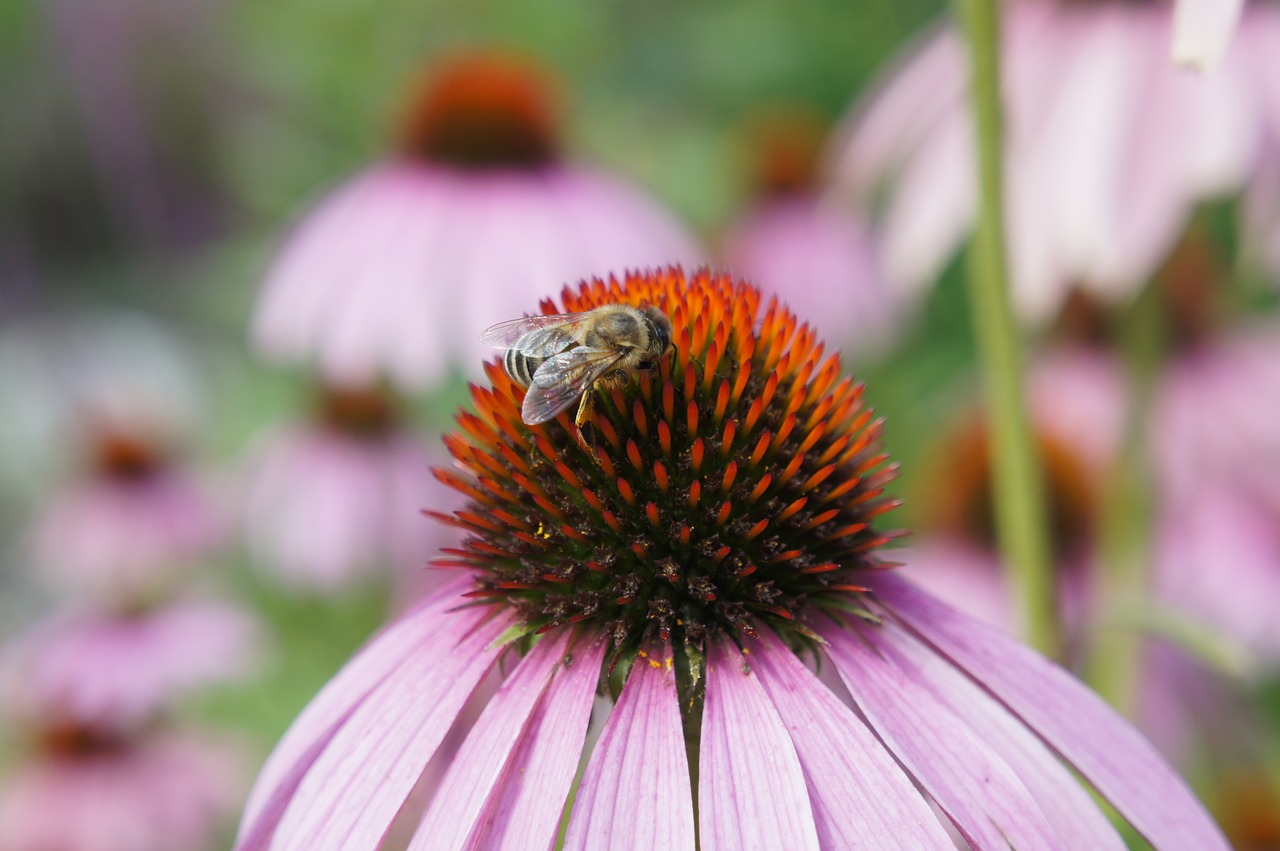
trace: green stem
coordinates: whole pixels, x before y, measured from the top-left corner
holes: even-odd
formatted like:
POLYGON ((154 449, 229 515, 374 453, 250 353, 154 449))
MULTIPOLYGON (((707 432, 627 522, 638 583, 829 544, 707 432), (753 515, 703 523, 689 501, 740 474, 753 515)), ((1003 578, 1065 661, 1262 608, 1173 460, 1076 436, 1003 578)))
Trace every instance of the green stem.
POLYGON ((1010 306, 1003 207, 1003 142, 999 75, 1000 53, 998 0, 955 0, 970 46, 970 95, 974 114, 981 195, 979 220, 969 255, 969 291, 973 323, 991 411, 995 513, 998 539, 1004 560, 1012 570, 1026 636, 1031 644, 1050 657, 1059 656, 1060 640, 1047 524, 1048 519, 1042 476, 1023 398, 1021 343, 1010 306))
POLYGON ((1150 556, 1151 499, 1146 461, 1145 424, 1153 387, 1165 352, 1164 317, 1158 288, 1150 285, 1123 318, 1121 342, 1132 390, 1125 437, 1118 462, 1111 478, 1103 505, 1100 547, 1105 570, 1103 596, 1112 611, 1104 611, 1090 650, 1086 673, 1091 686, 1112 705, 1126 713, 1131 712, 1141 666, 1144 642, 1141 629, 1117 614, 1129 609, 1145 610, 1144 600, 1150 556))

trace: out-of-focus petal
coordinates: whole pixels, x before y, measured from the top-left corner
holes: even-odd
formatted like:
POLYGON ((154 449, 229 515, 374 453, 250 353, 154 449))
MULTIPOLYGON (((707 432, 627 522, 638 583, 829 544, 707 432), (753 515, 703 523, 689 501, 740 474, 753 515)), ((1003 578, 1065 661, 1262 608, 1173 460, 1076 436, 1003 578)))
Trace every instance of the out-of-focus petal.
POLYGON ((895 756, 947 814, 968 842, 976 847, 1002 847, 1005 843, 1017 848, 1052 847, 1061 842, 1014 771, 932 693, 910 661, 878 638, 876 627, 855 631, 850 626, 831 623, 818 629, 828 643, 825 650, 868 721, 895 756))
POLYGON ((416 438, 402 430, 379 436, 352 436, 327 427, 299 426, 266 437, 253 453, 243 515, 250 548, 257 565, 294 589, 333 591, 368 574, 397 574, 424 566, 439 546, 452 543, 455 536, 437 524, 423 522, 419 512, 427 507, 446 511, 453 496, 427 472, 433 461, 416 438))
POLYGON ((210 558, 226 540, 227 525, 221 511, 200 483, 180 472, 171 470, 158 473, 141 482, 96 478, 71 486, 55 495, 42 507, 31 532, 32 559, 41 573, 70 594, 83 597, 127 602, 150 597, 185 577, 205 559, 210 558))
POLYGON ((1154 461, 1163 499, 1176 505, 1194 497, 1206 479, 1254 482, 1265 491, 1274 485, 1280 465, 1280 429, 1276 428, 1273 406, 1265 402, 1280 395, 1280 336, 1270 327, 1245 332, 1181 355, 1166 371, 1157 387, 1148 424, 1154 449, 1154 461))
POLYGON ((1240 489, 1204 480, 1191 501, 1166 507, 1161 516, 1154 555, 1156 591, 1159 597, 1274 664, 1280 660, 1280 619, 1276 618, 1275 601, 1280 600, 1280 505, 1272 505, 1240 489))
POLYGON ((724 639, 713 642, 707 661, 707 682, 699 752, 699 818, 701 846, 708 849, 818 849, 819 844, 802 769, 788 732, 750 666, 754 656, 744 655, 724 639))
POLYGON ((419 162, 398 161, 374 165, 338 188, 295 228, 266 280, 253 320, 253 342, 271 359, 316 362, 329 382, 357 387, 385 378, 414 391, 439 380, 453 362, 471 363, 487 355, 473 331, 512 317, 510 305, 531 303, 536 296, 588 276, 625 268, 699 262, 706 256, 693 238, 662 207, 625 181, 589 170, 558 166, 539 170, 466 171, 419 162))
POLYGON ((1061 347, 1046 353, 1032 364, 1027 375, 1028 404, 1037 427, 1057 437, 1079 454, 1099 477, 1106 474, 1117 459, 1124 436, 1129 404, 1129 391, 1124 370, 1115 357, 1092 349, 1061 347))
POLYGON ((728 265, 767 294, 777 295, 798 315, 808 317, 825 339, 841 345, 846 351, 871 352, 893 339, 900 323, 900 313, 888 289, 868 233, 860 221, 845 210, 807 198, 766 202, 726 233, 723 254, 728 265))
POLYGON ((889 203, 884 230, 884 254, 885 272, 891 284, 907 297, 919 297, 926 286, 938 277, 962 241, 972 221, 977 206, 977 192, 973 176, 972 125, 964 113, 957 107, 940 123, 929 144, 916 151, 904 167, 902 176, 889 203))
POLYGON ((593 638, 584 638, 571 649, 572 661, 558 670, 526 726, 521 739, 504 770, 503 776, 486 805, 486 816, 468 840, 468 847, 514 851, 545 851, 554 841, 581 757, 593 706, 593 696, 600 674, 600 667, 607 644, 593 638))
POLYGON ((129 615, 83 611, 69 612, 37 626, 15 639, 3 652, 3 688, 14 704, 23 705, 36 717, 60 716, 68 723, 126 730, 145 722, 181 696, 195 689, 241 678, 250 672, 263 648, 262 626, 245 611, 232 605, 204 601, 178 601, 161 608, 129 615))
POLYGON ((1204 71, 1212 70, 1224 55, 1235 33, 1244 4, 1244 0, 1177 0, 1175 6, 1174 27, 1172 45, 1172 58, 1176 64, 1204 71))
POLYGON ((820 843, 822 848, 879 849, 890 847, 953 849, 952 842, 912 783, 870 731, 777 637, 762 629, 759 645, 752 645, 751 659, 756 674, 789 732, 803 769, 820 843))
POLYGON ((241 755, 228 742, 185 733, 166 732, 103 754, 18 763, 10 767, 0 788, 0 846, 9 851, 113 851, 126 848, 132 851, 165 851, 212 848, 219 821, 237 805, 242 774, 241 755))
POLYGON ((914 44, 905 49, 897 64, 884 75, 882 85, 839 132, 841 140, 837 147, 841 154, 835 168, 839 178, 861 191, 866 192, 888 172, 895 170, 916 145, 934 129, 942 116, 949 113, 948 104, 965 95, 968 76, 967 65, 968 59, 964 41, 952 27, 943 26, 926 33, 914 44))
POLYGON ((1162 849, 1197 851, 1228 848, 1224 838, 1203 807, 1140 734, 1104 702, 1060 668, 1014 640, 964 616, 897 577, 881 574, 867 580, 876 595, 914 632, 987 689, 1083 775, 1152 844, 1162 849))
POLYGON ((693 802, 682 723, 669 651, 654 650, 636 659, 623 690, 589 761, 574 804, 565 841, 565 849, 680 849, 695 848, 693 802))

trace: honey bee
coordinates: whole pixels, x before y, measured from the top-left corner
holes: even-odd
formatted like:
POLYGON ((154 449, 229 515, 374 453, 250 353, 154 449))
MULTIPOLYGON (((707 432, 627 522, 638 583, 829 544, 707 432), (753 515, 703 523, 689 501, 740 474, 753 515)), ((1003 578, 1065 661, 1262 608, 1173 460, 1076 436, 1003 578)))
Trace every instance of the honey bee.
POLYGON ((531 426, 548 421, 577 401, 579 405, 575 421, 578 443, 589 451, 595 437, 591 424, 595 391, 624 386, 638 370, 652 370, 671 345, 672 325, 668 317, 655 307, 612 304, 577 313, 530 316, 499 323, 482 332, 481 341, 505 351, 503 365, 508 375, 527 390, 522 406, 522 420, 531 426))

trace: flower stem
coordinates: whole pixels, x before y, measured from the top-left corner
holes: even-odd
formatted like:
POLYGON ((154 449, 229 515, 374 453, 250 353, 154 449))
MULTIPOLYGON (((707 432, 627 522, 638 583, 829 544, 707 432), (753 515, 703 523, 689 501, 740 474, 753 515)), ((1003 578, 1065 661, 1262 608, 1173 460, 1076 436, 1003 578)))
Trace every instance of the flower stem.
POLYGON ((1013 574, 1027 641, 1049 657, 1058 656, 1060 641, 1048 533, 1046 502, 1041 472, 1023 398, 1021 344, 1010 306, 1003 209, 1003 143, 999 72, 999 14, 997 0, 955 0, 970 45, 970 94, 975 122, 981 210, 969 257, 969 291, 973 323, 991 411, 993 449, 995 518, 1001 551, 1013 574))
POLYGON ((1153 517, 1146 454, 1146 419, 1167 343, 1159 288, 1150 285, 1123 317, 1121 328, 1122 343, 1132 394, 1125 437, 1117 465, 1106 488, 1100 545, 1104 568, 1105 598, 1110 602, 1095 632, 1085 673, 1090 685, 1117 709, 1131 715, 1141 670, 1144 641, 1141 629, 1122 615, 1126 610, 1143 611, 1150 608, 1144 602, 1151 551, 1150 533, 1153 517))

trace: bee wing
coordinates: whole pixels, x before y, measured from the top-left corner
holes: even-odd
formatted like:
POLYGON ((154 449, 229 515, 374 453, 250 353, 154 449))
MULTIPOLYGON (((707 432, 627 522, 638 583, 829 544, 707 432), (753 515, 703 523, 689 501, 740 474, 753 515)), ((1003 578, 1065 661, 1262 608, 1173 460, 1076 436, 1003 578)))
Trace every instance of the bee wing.
POLYGON ((551 419, 590 391, 594 382, 617 365, 625 354, 618 351, 580 347, 550 357, 536 370, 522 406, 522 419, 526 424, 535 425, 551 419))
POLYGON ((531 331, 555 328, 564 333, 554 335, 538 335, 538 344, 529 348, 522 346, 518 347, 522 353, 534 357, 546 357, 563 350, 566 344, 576 341, 573 332, 591 311, 573 313, 526 316, 496 324, 485 330, 480 337, 482 342, 493 347, 505 349, 517 348, 517 343, 531 331))

